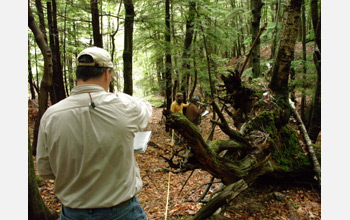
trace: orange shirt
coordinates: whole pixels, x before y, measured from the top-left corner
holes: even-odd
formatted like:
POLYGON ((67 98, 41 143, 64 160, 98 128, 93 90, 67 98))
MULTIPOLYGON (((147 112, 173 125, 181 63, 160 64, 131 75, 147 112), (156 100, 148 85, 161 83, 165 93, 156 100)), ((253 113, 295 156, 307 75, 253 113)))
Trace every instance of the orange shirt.
POLYGON ((175 101, 173 101, 171 105, 171 109, 170 107, 171 112, 176 113, 182 113, 183 115, 183 107, 188 107, 189 104, 180 103, 182 104, 180 105, 175 101))

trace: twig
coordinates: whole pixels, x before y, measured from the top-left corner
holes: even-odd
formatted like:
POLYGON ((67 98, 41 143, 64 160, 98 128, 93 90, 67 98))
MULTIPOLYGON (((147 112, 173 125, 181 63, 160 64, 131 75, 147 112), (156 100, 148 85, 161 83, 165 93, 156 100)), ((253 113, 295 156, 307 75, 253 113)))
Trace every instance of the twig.
POLYGON ((209 184, 206 189, 202 195, 197 201, 198 202, 202 201, 204 199, 213 183, 213 182, 215 178, 216 177, 212 176, 209 184))
POLYGON ((180 194, 184 188, 184 187, 187 183, 190 178, 194 172, 194 171, 193 169, 191 173, 183 185, 181 189, 178 194, 179 196, 180 194))

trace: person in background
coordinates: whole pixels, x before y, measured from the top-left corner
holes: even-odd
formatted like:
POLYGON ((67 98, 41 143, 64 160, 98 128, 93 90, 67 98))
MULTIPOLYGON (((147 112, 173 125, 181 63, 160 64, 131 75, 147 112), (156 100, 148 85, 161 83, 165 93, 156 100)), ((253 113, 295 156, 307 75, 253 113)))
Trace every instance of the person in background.
POLYGON ((200 109, 198 108, 199 104, 198 102, 200 102, 200 97, 198 96, 193 96, 191 100, 189 105, 188 105, 186 113, 186 117, 199 128, 200 128, 201 117, 201 113, 202 113, 206 110, 204 109, 200 109))
POLYGON ((183 109, 184 107, 188 107, 189 104, 187 104, 183 103, 183 93, 179 93, 181 92, 177 93, 175 97, 175 101, 172 102, 170 110, 172 111, 170 112, 177 113, 182 113, 183 115, 183 109))
POLYGON ((37 153, 36 160, 39 174, 44 178, 54 179, 55 183, 55 194, 62 203, 62 209, 60 219, 64 220, 81 219, 99 219, 142 220, 147 218, 136 196, 142 188, 142 183, 138 166, 134 156, 133 144, 135 133, 144 129, 148 123, 152 110, 150 103, 122 93, 115 94, 107 92, 114 70, 110 55, 106 50, 96 47, 88 47, 78 55, 76 75, 77 79, 77 86, 73 88, 69 97, 48 108, 41 120, 38 138, 37 153))
MULTIPOLYGON (((175 101, 172 102, 170 110, 173 113, 179 113, 183 114, 183 109, 184 107, 188 107, 189 104, 187 104, 183 103, 183 97, 184 99, 183 93, 179 92, 177 92, 175 97, 175 101)), ((180 144, 184 142, 184 140, 179 133, 172 130, 172 134, 171 132, 172 138, 172 144, 180 144)))

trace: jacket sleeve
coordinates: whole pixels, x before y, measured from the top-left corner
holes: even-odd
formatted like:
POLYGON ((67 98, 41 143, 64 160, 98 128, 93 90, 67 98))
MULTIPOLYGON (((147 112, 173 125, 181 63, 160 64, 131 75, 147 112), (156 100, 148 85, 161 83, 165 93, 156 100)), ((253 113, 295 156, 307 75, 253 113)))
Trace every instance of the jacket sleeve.
POLYGON ((138 110, 139 113, 137 122, 138 130, 139 131, 143 131, 141 130, 145 129, 152 114, 152 105, 147 101, 140 99, 141 100, 137 100, 136 103, 138 110))
POLYGON ((40 176, 46 179, 55 179, 55 177, 52 171, 49 160, 47 144, 46 136, 44 126, 42 125, 43 123, 40 124, 37 146, 37 151, 36 160, 38 172, 40 176))

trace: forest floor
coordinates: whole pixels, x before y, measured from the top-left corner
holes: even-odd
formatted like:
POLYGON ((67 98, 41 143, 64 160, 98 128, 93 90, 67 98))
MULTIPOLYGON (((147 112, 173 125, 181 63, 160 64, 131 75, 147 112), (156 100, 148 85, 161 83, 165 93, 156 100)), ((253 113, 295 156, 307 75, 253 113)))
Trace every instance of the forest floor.
MULTIPOLYGON (((156 147, 148 146, 146 153, 135 155, 139 166, 143 183, 143 189, 138 195, 141 204, 149 219, 159 220, 164 218, 166 209, 168 182, 170 176, 170 183, 168 209, 168 219, 190 219, 204 204, 195 202, 201 197, 211 179, 211 175, 205 171, 199 170, 195 170, 184 187, 184 184, 192 171, 180 174, 168 173, 169 167, 165 160, 160 155, 169 158, 171 151, 171 138, 169 133, 165 132, 165 125, 162 119, 162 108, 154 108, 152 116, 146 129, 144 130, 152 131, 152 136, 151 141, 157 145, 156 147)), ((264 219, 269 220, 300 219, 321 219, 321 195, 319 190, 315 189, 310 185, 280 184, 267 184, 259 183, 250 187, 239 195, 226 210, 224 216, 210 219, 234 219, 241 220, 264 219), (277 197, 281 193, 283 198, 277 197)), ((48 207, 60 213, 61 206, 60 202, 54 194, 54 183, 50 180, 42 180, 39 189, 41 195, 48 207)), ((28 123, 31 136, 33 132, 34 122, 37 109, 33 101, 28 101, 28 123)), ((210 124, 211 113, 202 119, 201 128, 205 140, 211 131, 211 122, 210 124)), ((214 134, 214 139, 228 139, 228 137, 217 127, 214 134)), ((219 180, 215 179, 213 184, 209 191, 207 197, 220 187, 219 180)))

